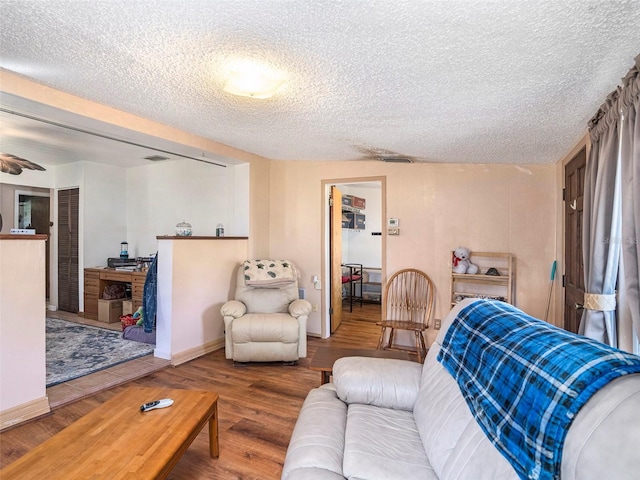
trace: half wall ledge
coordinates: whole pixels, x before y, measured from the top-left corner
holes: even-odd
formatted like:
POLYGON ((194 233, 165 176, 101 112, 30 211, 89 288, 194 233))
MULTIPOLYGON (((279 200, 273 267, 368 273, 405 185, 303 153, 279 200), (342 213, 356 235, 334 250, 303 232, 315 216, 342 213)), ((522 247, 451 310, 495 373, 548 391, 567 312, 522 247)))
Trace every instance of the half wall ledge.
POLYGON ((233 236, 235 237, 229 236, 172 236, 164 235, 162 236, 157 236, 156 239, 159 240, 248 240, 248 237, 238 236, 233 236))

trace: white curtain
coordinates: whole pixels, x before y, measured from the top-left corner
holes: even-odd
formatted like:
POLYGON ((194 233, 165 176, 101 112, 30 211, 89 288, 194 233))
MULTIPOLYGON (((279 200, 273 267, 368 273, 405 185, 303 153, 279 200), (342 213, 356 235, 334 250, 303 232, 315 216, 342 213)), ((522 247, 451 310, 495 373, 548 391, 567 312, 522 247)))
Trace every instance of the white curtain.
POLYGON ((636 120, 639 105, 640 79, 639 71, 640 55, 635 59, 636 64, 623 80, 623 84, 609 96, 589 124, 591 147, 586 169, 583 222, 583 248, 585 276, 585 309, 580 326, 580 333, 613 346, 618 346, 618 322, 633 324, 635 331, 640 334, 640 268, 638 239, 640 230, 640 125, 636 120))
POLYGON ((619 289, 622 294, 619 299, 620 322, 632 324, 635 336, 640 337, 640 122, 637 117, 640 110, 640 54, 636 59, 636 64, 625 78, 621 101, 623 108, 623 122, 621 132, 621 152, 620 156, 622 173, 621 196, 622 231, 621 238, 621 273, 619 283, 619 289))
POLYGON ((583 226, 583 245, 585 281, 585 308, 578 332, 613 346, 617 345, 615 290, 617 281, 620 252, 618 241, 621 235, 620 200, 620 179, 618 175, 619 149, 618 116, 614 113, 619 90, 609 96, 600 111, 606 110, 606 114, 590 129, 591 148, 585 171, 583 226))

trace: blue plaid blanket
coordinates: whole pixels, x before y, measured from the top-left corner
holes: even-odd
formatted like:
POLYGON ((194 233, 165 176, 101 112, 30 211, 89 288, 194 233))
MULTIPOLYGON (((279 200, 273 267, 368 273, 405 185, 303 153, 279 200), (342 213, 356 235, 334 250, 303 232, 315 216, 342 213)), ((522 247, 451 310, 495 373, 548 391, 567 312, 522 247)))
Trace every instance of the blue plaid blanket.
POLYGON ((471 411, 485 434, 512 465, 521 479, 559 479, 563 445, 568 429, 576 414, 595 392, 614 379, 627 374, 640 372, 640 358, 578 335, 574 335, 528 315, 508 304, 496 301, 478 301, 462 309, 448 330, 438 357, 443 366, 457 381, 471 411))

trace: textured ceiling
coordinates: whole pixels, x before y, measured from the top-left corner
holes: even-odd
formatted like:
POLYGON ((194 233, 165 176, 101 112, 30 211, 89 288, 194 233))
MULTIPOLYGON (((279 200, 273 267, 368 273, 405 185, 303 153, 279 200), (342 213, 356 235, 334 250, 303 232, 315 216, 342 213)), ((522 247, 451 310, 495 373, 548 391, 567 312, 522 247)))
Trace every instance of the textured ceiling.
POLYGON ((164 0, 0 1, 0 66, 52 87, 269 158, 297 160, 360 160, 384 151, 428 162, 514 163, 550 163, 564 156, 586 132, 586 123, 632 65, 640 50, 640 1, 576 0, 423 0, 307 0, 164 0), (236 97, 222 91, 221 71, 226 61, 237 58, 258 59, 289 73, 290 80, 273 98, 264 100, 236 97))

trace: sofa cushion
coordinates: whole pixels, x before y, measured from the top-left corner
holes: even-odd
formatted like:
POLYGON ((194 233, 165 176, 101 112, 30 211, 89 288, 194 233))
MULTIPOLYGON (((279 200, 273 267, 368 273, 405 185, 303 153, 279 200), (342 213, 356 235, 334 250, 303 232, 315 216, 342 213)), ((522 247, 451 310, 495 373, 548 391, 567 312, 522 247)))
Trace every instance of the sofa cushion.
POLYGON ((282 475, 283 480, 304 479, 309 480, 319 478, 330 479, 335 477, 327 472, 334 473, 336 479, 342 478, 344 440, 347 416, 347 406, 337 396, 332 384, 328 384, 310 391, 304 402, 292 434, 286 457, 282 475))
POLYGON ((434 471, 440 480, 491 480, 518 479, 517 475, 509 463, 488 440, 471 414, 456 382, 437 361, 438 345, 434 343, 431 347, 425 360, 420 391, 414 410, 414 418, 427 455, 434 471))
POLYGON ((640 471, 640 455, 637 450, 640 443, 640 374, 634 374, 614 380, 597 392, 575 417, 565 441, 561 469, 561 479, 566 480, 596 480, 605 479, 628 480, 637 479, 640 471))
POLYGON ((235 299, 245 304, 249 313, 284 313, 288 312, 289 305, 294 300, 298 298, 298 293, 297 288, 281 289, 242 288, 238 287, 236 291, 235 299))
POLYGON ((419 390, 422 365, 415 362, 391 359, 356 357, 343 357, 335 362, 333 368, 333 380, 339 397, 348 404, 355 403, 368 404, 386 408, 394 408, 412 411, 419 390))
POLYGON ((233 345, 233 360, 236 362, 296 362, 300 357, 298 350, 298 344, 293 343, 271 342, 250 342, 246 343, 233 345))
POLYGON ((417 479, 428 480, 437 478, 428 461, 411 412, 405 410, 391 409, 359 404, 350 404, 348 408, 343 467, 343 475, 349 479, 388 480, 402 480, 417 479))
POLYGON ((518 480, 518 475, 510 464, 487 438, 474 419, 470 418, 453 449, 448 456, 447 462, 443 466, 442 474, 439 478, 443 480, 518 480))
POLYGON ((245 343, 258 342, 272 342, 293 343, 297 344, 300 335, 299 328, 299 322, 288 314, 247 314, 233 321, 232 338, 234 345, 245 343))
POLYGON ((594 393, 615 378, 640 371, 640 358, 612 348, 600 342, 570 333, 530 316, 506 303, 486 300, 472 305, 460 312, 448 331, 437 358, 457 381, 463 391, 466 402, 482 429, 523 478, 555 479, 559 477, 564 440, 575 415, 594 393))

